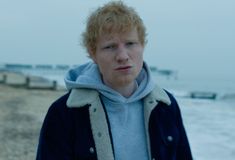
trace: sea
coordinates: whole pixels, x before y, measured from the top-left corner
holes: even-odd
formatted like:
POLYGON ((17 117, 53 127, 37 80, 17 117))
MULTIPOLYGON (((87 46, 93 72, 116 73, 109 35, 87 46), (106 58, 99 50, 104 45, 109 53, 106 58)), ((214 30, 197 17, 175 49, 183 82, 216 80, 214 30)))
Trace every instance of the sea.
MULTIPOLYGON (((158 85, 172 93, 175 97, 180 107, 183 120, 191 148, 194 160, 235 160, 235 84, 235 80, 231 78, 225 79, 199 76, 195 77, 178 74, 164 74, 167 73, 174 73, 172 72, 159 72, 156 69, 152 71, 152 76, 154 80, 158 85)), ((28 75, 35 75, 51 80, 55 80, 60 86, 64 86, 64 76, 68 69, 75 66, 59 65, 54 66, 50 65, 18 65, 6 64, 4 65, 0 65, 0 70, 8 70, 28 75)))

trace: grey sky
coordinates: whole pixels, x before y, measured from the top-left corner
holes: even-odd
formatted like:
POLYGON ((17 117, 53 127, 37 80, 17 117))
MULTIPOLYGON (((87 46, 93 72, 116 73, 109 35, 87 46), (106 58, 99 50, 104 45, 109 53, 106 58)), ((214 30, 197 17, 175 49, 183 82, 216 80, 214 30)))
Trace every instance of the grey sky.
MULTIPOLYGON (((196 76, 213 75, 228 77, 235 77, 231 70, 235 67, 235 12, 234 8, 235 4, 235 0, 143 0, 124 0, 127 4, 133 6, 139 13, 143 19, 148 31, 148 43, 145 50, 145 60, 152 65, 162 68, 175 69, 182 73, 190 73, 196 76)), ((33 64, 37 63, 56 64, 81 64, 88 60, 84 49, 79 45, 80 41, 80 35, 83 31, 87 16, 92 10, 108 1, 109 0, 101 0, 97 1, 91 0, 42 0, 38 1, 28 0, 0 0, 0 63, 26 63, 33 64)))

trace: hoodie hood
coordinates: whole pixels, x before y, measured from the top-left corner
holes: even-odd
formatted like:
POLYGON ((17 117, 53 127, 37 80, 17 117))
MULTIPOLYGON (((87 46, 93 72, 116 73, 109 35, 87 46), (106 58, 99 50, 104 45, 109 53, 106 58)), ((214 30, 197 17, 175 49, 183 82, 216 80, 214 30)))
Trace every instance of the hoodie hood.
POLYGON ((145 62, 141 71, 137 77, 136 80, 138 87, 133 94, 129 97, 125 97, 120 94, 120 93, 105 85, 102 80, 98 66, 93 62, 89 62, 84 64, 77 67, 71 69, 66 73, 65 78, 65 84, 68 90, 81 88, 85 88, 92 89, 96 90, 104 96, 114 102, 123 103, 130 103, 141 99, 144 97, 153 90, 155 86, 150 74, 150 70, 145 62))

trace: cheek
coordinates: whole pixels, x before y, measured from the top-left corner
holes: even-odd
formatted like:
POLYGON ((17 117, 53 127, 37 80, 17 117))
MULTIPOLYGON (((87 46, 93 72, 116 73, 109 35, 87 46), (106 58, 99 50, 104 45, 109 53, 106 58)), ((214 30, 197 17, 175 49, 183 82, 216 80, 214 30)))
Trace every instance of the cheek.
POLYGON ((100 71, 103 76, 108 75, 109 75, 111 71, 111 67, 109 62, 104 60, 102 61, 98 61, 97 65, 98 65, 100 71))
POLYGON ((143 55, 144 48, 143 50, 143 48, 139 46, 139 47, 136 48, 134 52, 136 54, 132 54, 137 58, 142 59, 143 55))
POLYGON ((136 65, 141 65, 143 62, 143 52, 139 52, 139 53, 134 55, 133 58, 134 62, 135 60, 136 65))
POLYGON ((142 70, 143 62, 143 52, 140 52, 140 53, 136 55, 135 60, 137 71, 138 72, 140 72, 141 68, 142 70))
POLYGON ((95 63, 99 66, 100 70, 102 67, 102 69, 106 67, 108 64, 107 63, 109 62, 107 58, 108 57, 106 57, 102 55, 98 55, 100 56, 96 56, 95 61, 95 63))

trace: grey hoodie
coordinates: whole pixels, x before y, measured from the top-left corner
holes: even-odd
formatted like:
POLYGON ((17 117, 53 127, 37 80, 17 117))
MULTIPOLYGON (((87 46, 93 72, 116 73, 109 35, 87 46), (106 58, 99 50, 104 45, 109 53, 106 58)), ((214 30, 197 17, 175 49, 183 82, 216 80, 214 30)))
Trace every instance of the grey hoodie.
POLYGON ((143 104, 142 99, 149 93, 154 89, 154 84, 151 78, 150 72, 148 67, 145 62, 141 71, 136 80, 138 87, 134 93, 130 97, 126 98, 116 91, 109 87, 104 84, 101 77, 98 67, 95 63, 89 62, 85 64, 69 70, 65 77, 65 83, 68 90, 76 88, 88 88, 97 90, 100 94, 109 118, 111 129, 113 141, 115 158, 117 160, 125 160, 129 159, 144 160, 148 160, 147 142, 145 132, 144 119, 143 108, 143 104))

